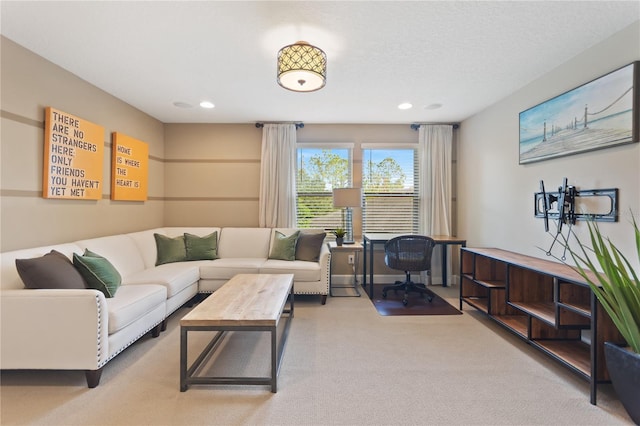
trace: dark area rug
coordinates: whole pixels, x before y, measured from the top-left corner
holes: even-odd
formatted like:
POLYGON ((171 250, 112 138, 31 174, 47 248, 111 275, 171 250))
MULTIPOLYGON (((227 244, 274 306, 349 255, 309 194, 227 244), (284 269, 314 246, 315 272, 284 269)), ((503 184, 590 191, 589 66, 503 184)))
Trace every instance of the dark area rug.
POLYGON ((433 300, 430 302, 423 296, 418 293, 410 293, 408 299, 408 305, 404 307, 402 300, 405 292, 399 292, 396 294, 392 291, 388 291, 386 300, 382 296, 382 289, 385 285, 374 285, 374 293, 375 297, 372 301, 379 314, 383 316, 406 315, 457 315, 463 313, 429 289, 426 290, 433 296, 433 300))

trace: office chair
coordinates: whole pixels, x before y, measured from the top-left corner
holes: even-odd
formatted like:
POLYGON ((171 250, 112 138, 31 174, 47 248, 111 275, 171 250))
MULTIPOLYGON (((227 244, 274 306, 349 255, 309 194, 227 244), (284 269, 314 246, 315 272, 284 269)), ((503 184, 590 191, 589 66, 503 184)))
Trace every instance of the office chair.
POLYGON ((418 292, 422 295, 426 295, 427 300, 431 302, 433 297, 426 289, 426 285, 419 283, 415 283, 411 281, 410 271, 427 271, 429 285, 431 285, 431 261, 433 249, 435 245, 435 241, 429 237, 417 235, 405 235, 393 238, 386 242, 384 247, 385 251, 385 263, 390 269, 402 270, 406 273, 406 278, 404 282, 398 281, 393 285, 385 286, 382 291, 383 298, 387 297, 387 291, 392 290, 396 293, 399 289, 404 291, 403 305, 408 305, 408 296, 410 292, 418 292))

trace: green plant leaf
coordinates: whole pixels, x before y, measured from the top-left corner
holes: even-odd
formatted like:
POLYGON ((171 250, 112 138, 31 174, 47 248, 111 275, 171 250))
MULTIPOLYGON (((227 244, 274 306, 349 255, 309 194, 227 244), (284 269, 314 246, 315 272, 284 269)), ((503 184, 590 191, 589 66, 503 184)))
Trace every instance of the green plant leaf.
MULTIPOLYGON (((572 248, 566 238, 564 243, 576 265, 574 269, 584 278, 620 333, 634 352, 640 353, 640 281, 630 262, 620 250, 607 238, 603 237, 596 222, 590 221, 587 223, 589 232, 590 247, 582 243, 574 233, 578 248, 572 248)), ((640 230, 636 221, 632 214, 636 246, 636 253, 640 263, 640 230)))

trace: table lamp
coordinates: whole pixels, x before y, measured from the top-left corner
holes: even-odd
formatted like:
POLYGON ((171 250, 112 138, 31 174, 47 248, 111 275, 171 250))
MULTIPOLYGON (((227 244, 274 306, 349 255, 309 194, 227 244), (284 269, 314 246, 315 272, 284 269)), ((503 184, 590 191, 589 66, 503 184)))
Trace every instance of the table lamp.
POLYGON ((343 208, 342 215, 343 227, 347 231, 343 244, 354 244, 353 233, 352 208, 355 207, 362 207, 362 188, 337 188, 333 190, 333 205, 337 208, 343 208))

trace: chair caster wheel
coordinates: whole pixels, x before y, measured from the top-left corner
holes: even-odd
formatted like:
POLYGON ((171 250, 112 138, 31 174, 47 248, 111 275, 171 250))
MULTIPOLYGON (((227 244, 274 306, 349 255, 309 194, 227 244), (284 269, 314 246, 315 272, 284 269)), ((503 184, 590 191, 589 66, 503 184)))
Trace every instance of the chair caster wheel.
POLYGON ((408 305, 408 301, 407 299, 403 299, 402 302, 404 306, 407 306, 408 305))

